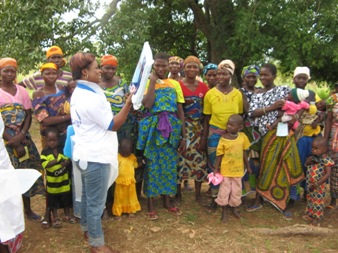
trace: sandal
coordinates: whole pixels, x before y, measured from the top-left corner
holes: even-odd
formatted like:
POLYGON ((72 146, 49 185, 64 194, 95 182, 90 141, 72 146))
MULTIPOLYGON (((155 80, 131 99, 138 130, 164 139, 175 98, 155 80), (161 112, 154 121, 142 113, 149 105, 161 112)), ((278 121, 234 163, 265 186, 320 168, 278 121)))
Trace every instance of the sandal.
POLYGON ((75 217, 68 216, 64 216, 63 218, 63 222, 67 222, 68 223, 73 224, 77 223, 77 218, 75 217))
POLYGON ((136 215, 135 217, 135 214, 131 213, 128 215, 128 219, 131 220, 135 219, 136 215))
POLYGON ((146 214, 149 220, 154 221, 152 220, 157 220, 159 218, 155 211, 151 212, 149 212, 146 214))
POLYGON ((330 205, 325 207, 325 212, 329 214, 333 213, 337 207, 336 205, 330 205))
POLYGON ((40 222, 41 220, 41 216, 37 214, 32 212, 30 215, 26 214, 27 218, 32 221, 35 222, 40 222))
POLYGON ((292 212, 288 211, 284 211, 286 212, 283 212, 283 217, 282 218, 287 221, 291 221, 293 218, 292 212))
POLYGON ((315 220, 311 217, 307 215, 303 215, 302 218, 303 220, 308 221, 312 221, 315 220))
POLYGON ((262 208, 263 207, 262 204, 255 205, 254 203, 254 205, 247 207, 246 210, 248 212, 253 212, 262 208))
POLYGON ((50 228, 50 225, 48 221, 47 220, 43 220, 41 223, 41 227, 44 229, 46 229, 50 228))
POLYGON ((59 218, 55 218, 54 220, 53 218, 53 223, 52 227, 55 228, 61 228, 62 226, 61 220, 59 218))
POLYGON ((173 214, 174 215, 178 216, 182 214, 182 212, 179 208, 175 207, 170 207, 172 208, 167 208, 167 211, 173 214))

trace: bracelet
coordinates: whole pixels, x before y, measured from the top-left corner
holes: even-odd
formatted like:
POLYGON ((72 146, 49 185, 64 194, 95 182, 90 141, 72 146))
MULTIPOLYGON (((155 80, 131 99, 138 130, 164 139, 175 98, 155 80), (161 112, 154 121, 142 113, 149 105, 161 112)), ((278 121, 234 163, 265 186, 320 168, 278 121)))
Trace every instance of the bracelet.
POLYGON ((22 130, 21 131, 20 133, 25 136, 26 132, 22 130))
POLYGON ((63 114, 62 119, 65 119, 65 116, 63 114))
POLYGON ((265 106, 264 108, 263 106, 263 110, 264 116, 266 113, 265 106))
POLYGON ((201 136, 201 139, 207 139, 207 137, 203 136, 201 136))

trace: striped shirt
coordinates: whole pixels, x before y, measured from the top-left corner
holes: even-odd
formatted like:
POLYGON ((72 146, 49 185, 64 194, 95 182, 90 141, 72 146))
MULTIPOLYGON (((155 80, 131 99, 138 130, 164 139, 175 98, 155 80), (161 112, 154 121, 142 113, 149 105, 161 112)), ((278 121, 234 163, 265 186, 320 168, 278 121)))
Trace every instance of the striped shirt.
MULTIPOLYGON (((31 90, 37 90, 43 88, 44 84, 44 80, 42 76, 40 71, 36 72, 33 75, 23 79, 23 81, 22 81, 26 88, 30 89, 31 90)), ((69 81, 72 80, 72 76, 71 72, 65 71, 61 71, 62 74, 61 75, 56 81, 55 85, 60 89, 68 84, 69 81)))

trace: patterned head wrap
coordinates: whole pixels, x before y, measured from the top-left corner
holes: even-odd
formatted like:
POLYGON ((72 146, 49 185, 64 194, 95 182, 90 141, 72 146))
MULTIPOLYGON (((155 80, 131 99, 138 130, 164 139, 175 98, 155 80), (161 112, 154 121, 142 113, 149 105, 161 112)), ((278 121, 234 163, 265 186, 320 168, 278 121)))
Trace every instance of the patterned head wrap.
POLYGON ((115 56, 111 55, 105 55, 103 56, 102 57, 100 63, 101 66, 110 65, 114 67, 117 67, 118 65, 118 60, 115 56))
POLYGON ((178 56, 173 56, 169 57, 169 63, 176 62, 178 62, 180 65, 180 67, 183 67, 183 59, 178 56))
POLYGON ((232 76, 234 73, 235 69, 235 65, 231 60, 228 59, 224 60, 220 63, 219 62, 218 69, 227 69, 231 74, 232 76))
POLYGON ((17 64, 17 61, 15 59, 11 58, 2 58, 0 61, 0 69, 8 66, 14 67, 16 70, 18 66, 17 64))
POLYGON ((195 56, 191 56, 193 55, 189 56, 184 60, 183 65, 184 66, 188 63, 193 62, 198 64, 199 67, 201 64, 200 60, 195 56))
POLYGON ((204 68, 203 75, 204 73, 204 77, 206 75, 209 70, 217 70, 218 66, 216 64, 212 63, 208 63, 204 68))
POLYGON ((60 47, 56 46, 53 46, 49 48, 46 53, 46 58, 48 59, 50 56, 55 55, 59 55, 63 56, 63 53, 60 47))
POLYGON ((260 70, 258 66, 254 65, 251 65, 243 67, 243 69, 241 75, 243 79, 246 75, 254 73, 252 74, 255 74, 257 77, 260 73, 260 70))
POLYGON ((51 62, 49 62, 44 64, 43 64, 40 69, 41 74, 45 69, 53 69, 58 70, 58 66, 55 64, 51 62))

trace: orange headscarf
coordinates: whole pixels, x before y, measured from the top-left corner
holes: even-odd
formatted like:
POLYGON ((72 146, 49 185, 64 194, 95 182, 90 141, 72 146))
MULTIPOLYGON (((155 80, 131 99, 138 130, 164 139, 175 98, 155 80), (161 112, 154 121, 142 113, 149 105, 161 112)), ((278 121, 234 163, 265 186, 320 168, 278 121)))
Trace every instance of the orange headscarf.
POLYGON ((46 54, 47 60, 50 56, 55 55, 59 55, 63 56, 63 53, 60 47, 56 46, 54 46, 50 47, 47 51, 46 54))
POLYGON ((112 55, 105 55, 103 56, 102 56, 100 64, 102 65, 100 66, 108 65, 112 65, 110 66, 117 67, 118 65, 118 61, 116 57, 112 55))
POLYGON ((184 66, 188 63, 192 62, 197 63, 200 68, 201 63, 199 59, 195 56, 191 56, 193 55, 189 56, 184 60, 183 66, 184 66))
POLYGON ((7 57, 9 58, 4 58, 0 59, 0 69, 8 66, 14 67, 16 70, 18 66, 17 64, 17 61, 15 59, 11 58, 7 57))
POLYGON ((45 69, 53 69, 58 70, 58 68, 56 64, 49 62, 44 64, 43 64, 40 69, 41 74, 45 69))

